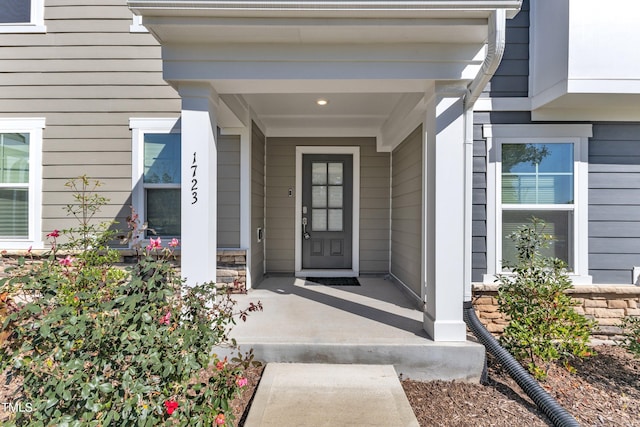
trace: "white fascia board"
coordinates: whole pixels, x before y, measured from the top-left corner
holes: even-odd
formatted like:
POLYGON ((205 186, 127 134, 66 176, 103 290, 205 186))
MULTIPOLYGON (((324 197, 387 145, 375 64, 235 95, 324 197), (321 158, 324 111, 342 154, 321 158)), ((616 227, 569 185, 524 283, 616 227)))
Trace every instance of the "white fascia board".
POLYGON ((154 9, 232 11, 267 11, 271 12, 312 11, 378 11, 382 12, 395 11, 490 11, 498 9, 505 9, 509 11, 511 17, 520 10, 523 0, 412 0, 408 1, 368 0, 351 1, 337 0, 300 1, 288 0, 256 1, 212 1, 140 0, 128 0, 128 6, 135 11, 154 9))
POLYGON ((569 79, 567 83, 567 93, 586 93, 609 94, 640 94, 640 80, 636 79, 569 79))

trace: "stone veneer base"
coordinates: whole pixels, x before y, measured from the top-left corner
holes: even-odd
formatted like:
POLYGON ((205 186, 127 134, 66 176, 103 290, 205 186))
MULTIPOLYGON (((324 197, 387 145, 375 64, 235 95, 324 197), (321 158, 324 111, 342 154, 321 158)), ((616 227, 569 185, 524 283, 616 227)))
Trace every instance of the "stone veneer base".
MULTIPOLYGON (((621 337, 621 329, 619 325, 622 318, 626 316, 640 316, 640 286, 632 285, 578 285, 568 291, 577 303, 576 311, 598 322, 598 327, 592 334, 593 342, 613 343, 621 337)), ((500 335, 508 322, 498 310, 497 297, 498 285, 473 284, 473 304, 479 318, 488 330, 496 335, 500 335)))

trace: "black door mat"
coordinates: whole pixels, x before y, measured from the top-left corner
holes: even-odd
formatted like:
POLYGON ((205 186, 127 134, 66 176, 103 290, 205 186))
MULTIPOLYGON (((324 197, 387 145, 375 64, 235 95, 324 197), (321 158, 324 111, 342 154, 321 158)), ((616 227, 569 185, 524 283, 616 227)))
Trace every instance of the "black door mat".
POLYGON ((326 278, 314 277, 306 277, 305 280, 312 283, 324 285, 329 286, 360 286, 358 279, 354 277, 330 277, 326 278))

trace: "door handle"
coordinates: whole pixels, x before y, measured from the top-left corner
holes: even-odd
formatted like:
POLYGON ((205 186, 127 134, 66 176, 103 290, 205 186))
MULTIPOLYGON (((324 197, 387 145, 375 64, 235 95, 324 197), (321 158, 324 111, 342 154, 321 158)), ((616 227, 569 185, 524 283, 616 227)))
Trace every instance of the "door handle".
POLYGON ((302 219, 303 231, 303 238, 306 240, 310 239, 311 236, 310 235, 306 230, 306 229, 308 222, 307 217, 303 217, 302 219))

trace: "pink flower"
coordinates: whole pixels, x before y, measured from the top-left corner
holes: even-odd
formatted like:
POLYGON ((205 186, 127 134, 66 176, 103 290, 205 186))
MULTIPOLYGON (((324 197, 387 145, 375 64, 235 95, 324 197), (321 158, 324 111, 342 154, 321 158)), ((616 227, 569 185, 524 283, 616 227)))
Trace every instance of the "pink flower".
POLYGON ((169 325, 170 323, 171 313, 169 310, 165 315, 160 318, 159 322, 160 324, 169 325))
POLYGON ((61 266, 67 267, 71 267, 75 259, 70 256, 71 255, 67 255, 67 257, 58 261, 61 266))
POLYGON ((236 380, 236 385, 239 387, 243 387, 247 385, 248 383, 248 382, 247 378, 242 377, 238 377, 236 380))
POLYGON ((223 413, 219 413, 215 419, 215 424, 218 425, 224 425, 225 423, 225 416, 223 413))
POLYGON ((27 254, 31 254, 32 250, 32 246, 29 246, 28 251, 27 249, 27 254))
POLYGON ((168 245, 173 248, 179 246, 179 240, 175 238, 173 238, 168 245))
POLYGON ((148 246, 146 247, 148 251, 150 251, 156 249, 160 249, 162 248, 161 243, 161 239, 160 237, 156 238, 158 239, 150 238, 150 242, 148 246))
POLYGON ((179 405, 177 401, 173 400, 168 400, 164 402, 165 407, 168 415, 171 415, 179 405))
POLYGON ((48 236, 46 237, 55 238, 59 237, 59 230, 55 229, 50 233, 46 235, 48 236))

